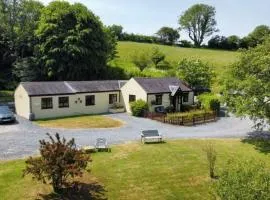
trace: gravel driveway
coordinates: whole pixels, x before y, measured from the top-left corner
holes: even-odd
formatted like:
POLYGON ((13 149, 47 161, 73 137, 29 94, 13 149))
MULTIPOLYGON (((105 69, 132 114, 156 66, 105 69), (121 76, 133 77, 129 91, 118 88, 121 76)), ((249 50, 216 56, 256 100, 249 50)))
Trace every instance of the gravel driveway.
POLYGON ((76 144, 83 145, 93 145, 97 137, 102 137, 106 138, 110 144, 115 144, 127 142, 129 141, 140 140, 140 131, 146 129, 157 129, 162 133, 165 138, 175 139, 176 138, 238 138, 246 136, 250 132, 252 131, 252 122, 246 118, 242 120, 233 116, 220 118, 217 122, 191 127, 182 127, 165 124, 148 119, 138 118, 132 117, 125 113, 120 114, 112 114, 111 117, 125 121, 125 125, 123 127, 111 129, 88 129, 78 130, 56 129, 43 128, 36 125, 29 121, 19 117, 17 117, 18 123, 11 125, 0 125, 0 160, 6 160, 20 158, 38 153, 38 140, 46 138, 46 132, 53 133, 57 132, 68 139, 74 137, 76 144))

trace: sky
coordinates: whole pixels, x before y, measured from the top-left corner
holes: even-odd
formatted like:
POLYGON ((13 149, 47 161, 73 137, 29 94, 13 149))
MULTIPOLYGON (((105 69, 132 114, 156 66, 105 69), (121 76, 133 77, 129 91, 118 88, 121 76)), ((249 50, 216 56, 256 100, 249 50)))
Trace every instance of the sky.
MULTIPOLYGON (((270 0, 200 0, 202 1, 194 0, 69 0, 69 2, 79 2, 85 5, 100 18, 102 22, 106 25, 118 24, 123 26, 125 32, 142 34, 147 35, 153 35, 163 26, 168 26, 178 28, 178 19, 181 14, 191 6, 198 3, 203 3, 216 7, 216 12, 217 27, 219 30, 218 35, 222 35, 226 36, 233 35, 237 35, 241 37, 245 36, 253 30, 256 26, 261 24, 270 25, 270 14, 269 10, 270 6, 270 0)), ((184 31, 180 33, 182 39, 188 39, 187 35, 184 31)), ((41 0, 43 3, 48 4, 51 0, 41 0)))

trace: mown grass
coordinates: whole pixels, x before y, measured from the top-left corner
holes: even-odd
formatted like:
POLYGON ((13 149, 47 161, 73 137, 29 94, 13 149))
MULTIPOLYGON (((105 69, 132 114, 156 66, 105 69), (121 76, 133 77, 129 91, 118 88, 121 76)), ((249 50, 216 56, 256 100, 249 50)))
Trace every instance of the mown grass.
POLYGON ((119 127, 123 125, 123 122, 106 116, 98 115, 86 115, 84 116, 77 116, 58 118, 48 119, 44 119, 35 121, 35 123, 43 127, 58 128, 77 129, 98 128, 112 128, 119 127))
MULTIPOLYGON (((96 153, 91 156, 93 161, 90 165, 91 172, 84 175, 80 182, 94 186, 88 188, 92 193, 92 199, 99 199, 106 198, 115 200, 122 199, 134 200, 141 199, 145 199, 149 200, 154 199, 160 200, 169 199, 190 199, 207 200, 213 198, 210 187, 213 181, 209 178, 206 157, 203 147, 210 141, 214 144, 217 152, 217 175, 229 159, 251 160, 254 162, 261 160, 265 161, 267 167, 270 167, 270 162, 269 155, 256 150, 254 146, 248 143, 243 143, 237 139, 218 139, 216 140, 181 140, 169 141, 163 144, 155 144, 143 145, 139 143, 132 143, 114 146, 112 148, 112 153, 96 153)), ((24 167, 24 160, 16 160, 18 161, 4 162, 0 163, 0 196, 2 200, 42 199, 39 194, 46 196, 51 193, 51 187, 32 180, 30 177, 22 178, 22 171, 24 167)))
POLYGON ((214 50, 204 49, 188 48, 174 47, 162 45, 130 42, 119 42, 117 48, 118 53, 116 58, 110 63, 111 66, 122 69, 127 74, 130 76, 140 76, 159 77, 168 76, 167 71, 153 68, 154 67, 146 68, 142 73, 132 62, 132 58, 134 54, 141 52, 152 54, 151 53, 154 47, 158 47, 166 56, 168 61, 170 61, 175 67, 179 61, 185 58, 191 58, 200 59, 205 62, 209 63, 213 68, 216 73, 216 79, 213 87, 219 88, 218 82, 222 79, 225 72, 230 66, 233 62, 237 61, 239 53, 232 51, 214 50))

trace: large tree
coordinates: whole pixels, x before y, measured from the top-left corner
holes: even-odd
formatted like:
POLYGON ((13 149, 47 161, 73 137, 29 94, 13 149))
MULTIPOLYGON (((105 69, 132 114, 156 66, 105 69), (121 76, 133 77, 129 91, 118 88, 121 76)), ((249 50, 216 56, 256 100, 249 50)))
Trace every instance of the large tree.
POLYGON ((243 51, 238 62, 234 64, 229 72, 225 81, 224 87, 224 93, 225 99, 231 111, 235 113, 240 116, 248 116, 252 118, 255 122, 258 128, 261 128, 265 121, 270 122, 270 55, 270 38, 265 41, 265 43, 254 48, 247 50, 243 50, 243 51))
POLYGON ((114 52, 115 42, 107 29, 103 25, 97 16, 96 16, 83 5, 79 3, 71 4, 64 1, 55 1, 50 3, 47 7, 43 8, 41 14, 37 29, 35 33, 39 41, 35 48, 34 56, 27 59, 18 64, 16 68, 17 74, 25 80, 85 80, 98 79, 103 77, 106 70, 106 65, 108 60, 111 59, 114 52), (23 73, 29 71, 30 71, 30 75, 23 73))
POLYGON ((178 69, 178 76, 185 81, 191 86, 194 88, 198 87, 209 88, 210 88, 214 75, 214 74, 211 67, 210 68, 209 64, 202 62, 201 60, 195 59, 187 60, 189 59, 182 59, 184 60, 180 61, 178 69))
POLYGON ((170 27, 164 27, 160 28, 156 34, 158 35, 162 43, 169 44, 170 44, 170 45, 175 43, 180 37, 179 33, 178 32, 178 31, 170 27))
POLYGON ((200 47, 205 38, 211 35, 215 32, 217 31, 216 24, 217 24, 215 18, 215 8, 211 6, 203 4, 195 4, 187 10, 181 15, 179 19, 180 29, 183 30, 187 31, 188 34, 190 38, 194 43, 195 46, 200 47))
POLYGON ((258 45, 258 44, 262 44, 265 39, 270 35, 270 27, 266 25, 260 25, 258 26, 247 36, 248 44, 249 47, 254 47, 258 45))

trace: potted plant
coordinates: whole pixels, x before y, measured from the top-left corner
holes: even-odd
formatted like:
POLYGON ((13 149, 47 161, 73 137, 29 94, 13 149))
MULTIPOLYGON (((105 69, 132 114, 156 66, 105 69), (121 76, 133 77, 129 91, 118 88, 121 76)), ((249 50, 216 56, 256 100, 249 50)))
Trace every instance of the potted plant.
POLYGON ((115 102, 111 107, 110 109, 109 107, 109 112, 112 113, 120 113, 125 112, 125 110, 124 106, 119 103, 115 102))

